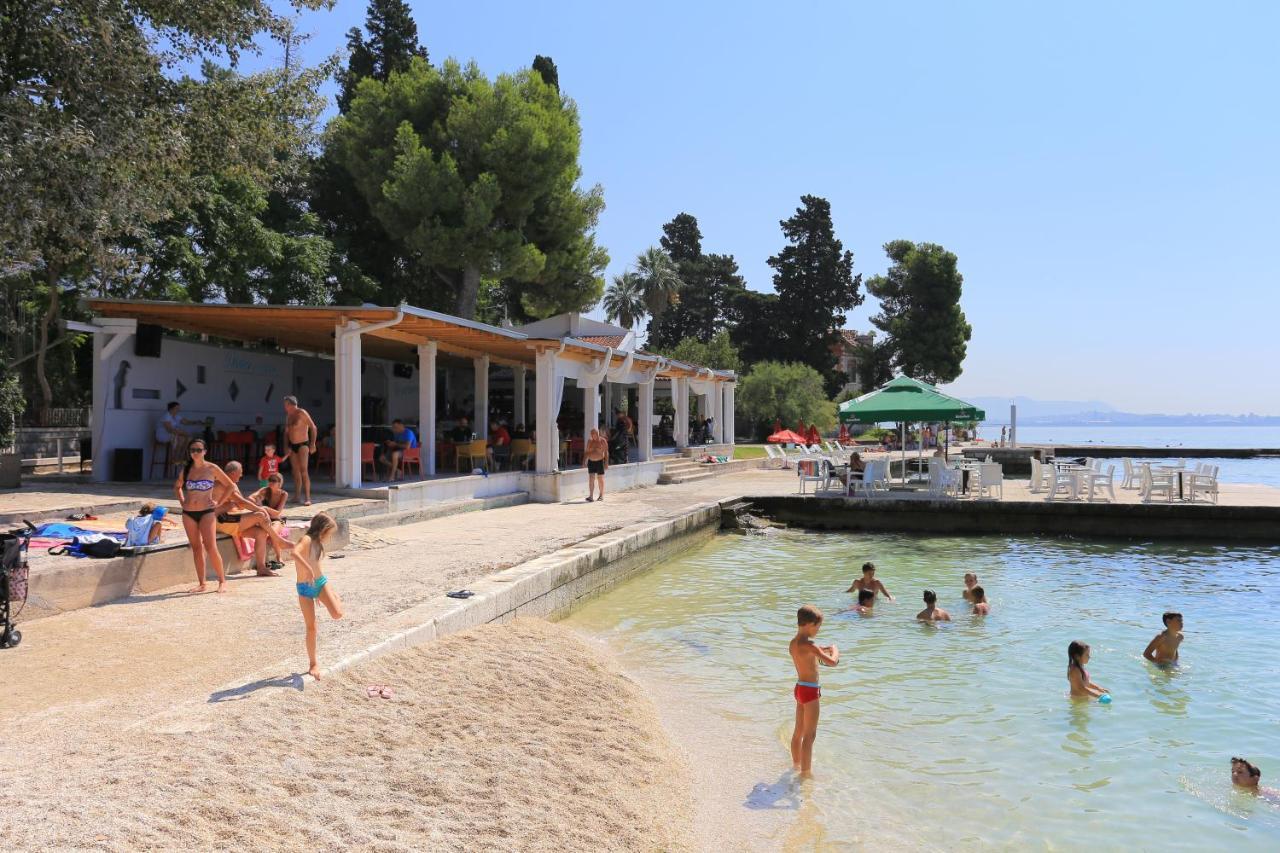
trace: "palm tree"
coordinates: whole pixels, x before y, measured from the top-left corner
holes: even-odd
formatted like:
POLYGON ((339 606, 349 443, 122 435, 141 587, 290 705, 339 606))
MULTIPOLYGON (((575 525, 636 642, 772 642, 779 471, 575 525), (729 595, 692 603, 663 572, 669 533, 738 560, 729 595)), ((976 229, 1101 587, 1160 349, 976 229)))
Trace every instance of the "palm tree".
POLYGON ((628 270, 620 275, 615 275, 603 298, 603 305, 608 320, 619 324, 629 329, 636 325, 647 313, 645 297, 638 274, 628 270))
POLYGON ((679 291, 683 284, 679 276, 679 270, 676 264, 667 253, 657 247, 650 247, 638 256, 635 263, 637 276, 648 313, 656 319, 670 306, 679 302, 679 291))

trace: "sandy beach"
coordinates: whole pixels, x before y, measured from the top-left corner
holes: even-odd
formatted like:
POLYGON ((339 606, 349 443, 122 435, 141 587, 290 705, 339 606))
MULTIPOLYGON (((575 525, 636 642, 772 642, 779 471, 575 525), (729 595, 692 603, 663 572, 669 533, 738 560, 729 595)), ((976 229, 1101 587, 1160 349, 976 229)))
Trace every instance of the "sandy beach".
POLYGON ((6 849, 175 849, 566 850, 687 850, 691 819, 688 768, 663 731, 648 697, 606 657, 565 628, 541 621, 522 620, 502 626, 484 626, 369 663, 304 690, 259 691, 238 699, 177 706, 107 741, 69 738, 18 766, 6 767, 7 782, 0 788, 0 841, 6 849), (367 685, 390 685, 392 699, 368 698, 367 685))

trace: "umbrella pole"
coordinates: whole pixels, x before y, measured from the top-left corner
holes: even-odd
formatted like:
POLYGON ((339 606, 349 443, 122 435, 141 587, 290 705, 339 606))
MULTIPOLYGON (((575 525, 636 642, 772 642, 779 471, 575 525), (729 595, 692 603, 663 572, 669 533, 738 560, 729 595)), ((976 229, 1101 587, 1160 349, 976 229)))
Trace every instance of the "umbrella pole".
POLYGON ((905 487, 906 484, 906 468, 905 461, 906 457, 905 444, 905 437, 906 423, 905 421, 900 424, 900 449, 902 465, 902 482, 905 487))

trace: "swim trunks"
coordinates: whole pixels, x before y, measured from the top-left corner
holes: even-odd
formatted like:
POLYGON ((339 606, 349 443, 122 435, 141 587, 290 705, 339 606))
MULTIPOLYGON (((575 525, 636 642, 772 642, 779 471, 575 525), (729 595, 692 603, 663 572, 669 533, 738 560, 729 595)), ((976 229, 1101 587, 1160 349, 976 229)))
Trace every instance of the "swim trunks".
POLYGON ((588 474, 599 475, 604 475, 605 471, 605 460, 587 460, 588 474))
POLYGON ((296 588, 298 595, 305 598, 316 599, 327 582, 327 577, 322 575, 313 582, 315 583, 301 582, 296 583, 296 588))
POLYGON ((296 452, 301 448, 309 446, 309 442, 305 441, 297 443, 290 442, 289 447, 291 452, 296 452))
POLYGON ((793 693, 797 703, 803 705, 819 699, 821 694, 820 686, 816 683, 800 681, 796 683, 793 693))

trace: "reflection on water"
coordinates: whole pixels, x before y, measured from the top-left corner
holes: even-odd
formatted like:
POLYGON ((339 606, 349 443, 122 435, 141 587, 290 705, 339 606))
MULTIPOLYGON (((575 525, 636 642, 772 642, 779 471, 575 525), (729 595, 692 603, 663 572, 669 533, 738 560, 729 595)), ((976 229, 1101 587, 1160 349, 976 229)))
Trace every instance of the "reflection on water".
POLYGON ((941 849, 1152 848, 1154 827, 1177 823, 1174 847, 1280 849, 1280 822, 1274 808, 1239 805, 1228 783, 1226 758, 1243 753, 1264 769, 1264 782, 1280 777, 1280 664, 1273 642, 1280 602, 1280 549, 1165 543, 1113 543, 1025 538, 955 538, 785 532, 771 537, 721 537, 588 603, 567 621, 607 640, 627 667, 685 686, 690 705, 746 731, 776 732, 776 765, 760 767, 754 782, 743 785, 743 809, 795 812, 788 843, 798 849, 936 845, 941 849), (822 671, 823 695, 813 781, 796 782, 788 772, 794 675, 786 651, 797 605, 813 603, 829 614, 818 641, 840 645, 841 664, 822 671), (1067 698, 1066 645, 1075 638, 1092 645, 1091 675, 1115 697, 1111 706, 1067 698), (1180 666, 1160 668, 1140 658, 1166 609, 1186 616, 1180 666), (870 619, 842 612, 853 600, 843 592, 868 558, 898 601, 878 603, 870 619), (961 598, 963 572, 976 571, 994 607, 990 616, 976 619, 961 598), (923 588, 935 589, 954 622, 936 625, 915 623, 923 588))

